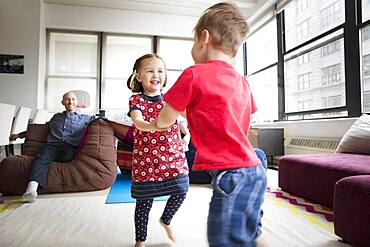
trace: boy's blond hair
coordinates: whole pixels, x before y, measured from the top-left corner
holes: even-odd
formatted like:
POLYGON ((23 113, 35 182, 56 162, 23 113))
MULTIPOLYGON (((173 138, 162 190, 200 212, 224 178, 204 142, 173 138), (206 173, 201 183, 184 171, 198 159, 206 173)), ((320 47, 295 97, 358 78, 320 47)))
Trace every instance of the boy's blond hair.
POLYGON ((245 19, 239 9, 236 5, 230 2, 223 2, 214 5, 208 8, 199 19, 197 24, 194 29, 195 34, 199 39, 202 35, 202 31, 206 29, 210 33, 212 37, 211 41, 213 46, 217 48, 221 49, 226 53, 230 55, 235 56, 241 44, 245 39, 246 35, 248 31, 248 26, 245 19))

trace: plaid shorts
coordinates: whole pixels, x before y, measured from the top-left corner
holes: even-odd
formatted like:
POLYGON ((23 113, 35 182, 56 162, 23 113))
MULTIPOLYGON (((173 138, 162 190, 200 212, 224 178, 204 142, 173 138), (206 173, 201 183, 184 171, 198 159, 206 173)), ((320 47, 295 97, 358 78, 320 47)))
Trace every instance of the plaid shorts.
POLYGON ((234 170, 214 171, 211 172, 213 176, 212 183, 213 193, 209 208, 207 234, 210 247, 252 247, 256 246, 256 239, 261 233, 261 222, 262 212, 261 207, 263 200, 267 182, 264 155, 265 154, 256 152, 261 160, 261 164, 255 167, 235 169, 234 170))

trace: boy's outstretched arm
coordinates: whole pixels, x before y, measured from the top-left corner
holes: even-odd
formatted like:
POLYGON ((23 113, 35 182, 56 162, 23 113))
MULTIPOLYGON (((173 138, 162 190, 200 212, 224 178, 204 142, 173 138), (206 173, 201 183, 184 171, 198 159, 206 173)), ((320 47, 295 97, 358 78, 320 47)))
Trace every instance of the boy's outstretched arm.
POLYGON ((180 112, 177 111, 168 104, 164 106, 164 107, 161 111, 157 119, 157 123, 156 124, 158 128, 167 128, 174 124, 180 112))
POLYGON ((133 110, 129 113, 131 114, 131 118, 137 129, 141 130, 142 131, 164 131, 164 129, 162 129, 158 128, 156 124, 157 120, 150 122, 145 121, 142 115, 141 111, 137 110, 133 110))

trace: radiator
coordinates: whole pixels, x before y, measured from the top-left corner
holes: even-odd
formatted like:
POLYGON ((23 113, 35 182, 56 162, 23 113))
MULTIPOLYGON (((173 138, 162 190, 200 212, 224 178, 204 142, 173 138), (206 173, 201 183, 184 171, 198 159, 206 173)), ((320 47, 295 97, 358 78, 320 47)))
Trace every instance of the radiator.
POLYGON ((292 137, 287 140, 285 147, 285 154, 305 154, 326 153, 334 153, 340 141, 340 139, 319 138, 303 137, 292 137))

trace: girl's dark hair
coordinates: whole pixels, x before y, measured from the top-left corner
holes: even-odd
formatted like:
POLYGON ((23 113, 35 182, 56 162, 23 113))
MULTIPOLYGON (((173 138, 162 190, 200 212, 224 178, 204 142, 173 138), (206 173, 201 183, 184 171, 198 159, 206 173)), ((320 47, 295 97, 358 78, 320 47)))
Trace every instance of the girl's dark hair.
MULTIPOLYGON (((130 76, 127 81, 127 87, 133 92, 144 92, 144 89, 141 82, 139 82, 136 78, 136 74, 140 68, 142 64, 142 63, 145 59, 156 58, 162 60, 163 64, 166 66, 164 60, 163 59, 163 58, 156 54, 145 54, 137 59, 133 67, 132 72, 130 76)), ((167 72, 166 75, 165 81, 161 89, 166 86, 167 78, 167 72)), ((165 71, 166 69, 166 67, 165 66, 165 71)))

